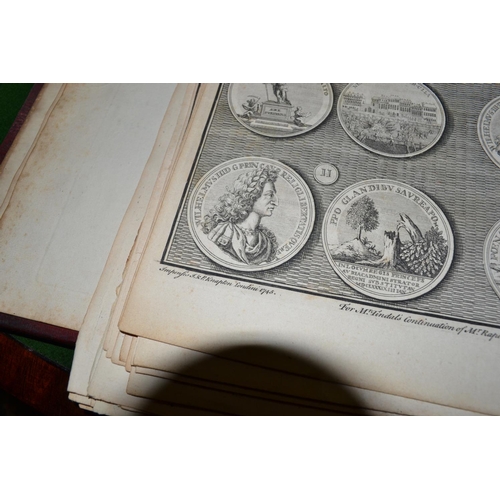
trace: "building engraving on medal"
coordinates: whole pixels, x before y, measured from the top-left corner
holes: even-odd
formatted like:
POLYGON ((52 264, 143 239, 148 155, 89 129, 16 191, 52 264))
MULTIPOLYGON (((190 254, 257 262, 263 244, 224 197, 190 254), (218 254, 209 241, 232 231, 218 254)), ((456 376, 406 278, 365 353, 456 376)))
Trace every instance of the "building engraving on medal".
POLYGON ((445 121, 444 109, 435 95, 426 87, 421 84, 350 84, 344 90, 339 98, 338 109, 339 118, 343 127, 350 137, 367 149, 385 156, 400 157, 410 157, 426 151, 438 141, 444 129, 445 121))

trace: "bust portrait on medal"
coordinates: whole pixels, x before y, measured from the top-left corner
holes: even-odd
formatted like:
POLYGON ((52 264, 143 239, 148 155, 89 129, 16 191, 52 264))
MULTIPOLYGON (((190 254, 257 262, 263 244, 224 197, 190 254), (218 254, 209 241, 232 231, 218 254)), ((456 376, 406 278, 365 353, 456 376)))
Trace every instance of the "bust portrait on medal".
POLYGON ((248 264, 259 264, 276 259, 277 241, 273 232, 260 224, 263 218, 272 216, 279 203, 275 185, 279 172, 271 166, 267 165, 243 173, 235 180, 233 186, 227 189, 226 193, 219 197, 218 203, 205 215, 202 229, 209 239, 225 252, 238 261, 248 264))

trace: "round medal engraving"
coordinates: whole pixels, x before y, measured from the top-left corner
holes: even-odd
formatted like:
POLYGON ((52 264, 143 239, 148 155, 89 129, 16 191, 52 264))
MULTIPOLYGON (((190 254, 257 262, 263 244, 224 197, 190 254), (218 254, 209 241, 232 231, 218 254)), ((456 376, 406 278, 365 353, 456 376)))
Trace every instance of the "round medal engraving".
POLYGON ((500 220, 493 227, 488 234, 485 241, 483 258, 485 271, 489 282, 496 294, 500 297, 500 220))
POLYGON ((497 97, 485 106, 480 115, 478 122, 478 133, 481 144, 483 148, 495 165, 500 166, 500 97, 497 97))
POLYGON ((299 252, 308 239, 313 227, 315 216, 314 202, 307 184, 293 169, 275 160, 256 157, 246 157, 227 161, 208 172, 197 184, 190 198, 188 208, 188 220, 191 233, 199 249, 213 261, 231 269, 245 271, 256 271, 268 269, 281 265, 299 252))
POLYGON ((335 271, 349 286, 370 297, 390 301, 397 301, 415 298, 432 290, 445 276, 452 262, 454 245, 453 235, 449 223, 437 205, 424 194, 413 188, 398 181, 379 179, 358 182, 342 192, 329 206, 323 224, 322 236, 324 248, 330 263, 335 271))
POLYGON ((429 88, 420 83, 396 84, 372 84, 354 83, 346 86, 338 99, 338 114, 341 125, 349 136, 356 142, 368 150, 384 156, 401 158, 410 157, 423 153, 435 145, 440 138, 445 128, 445 113, 442 105, 438 98, 429 88))
POLYGON ((334 184, 338 180, 339 176, 339 172, 338 168, 333 165, 326 163, 320 163, 315 169, 313 173, 315 180, 319 183, 325 185, 329 185, 334 184))
POLYGON ((294 83, 290 84, 282 83, 236 83, 230 85, 228 91, 228 100, 231 111, 237 120, 248 129, 256 133, 269 137, 288 137, 300 135, 313 129, 323 122, 330 112, 333 105, 333 91, 329 83, 294 83))

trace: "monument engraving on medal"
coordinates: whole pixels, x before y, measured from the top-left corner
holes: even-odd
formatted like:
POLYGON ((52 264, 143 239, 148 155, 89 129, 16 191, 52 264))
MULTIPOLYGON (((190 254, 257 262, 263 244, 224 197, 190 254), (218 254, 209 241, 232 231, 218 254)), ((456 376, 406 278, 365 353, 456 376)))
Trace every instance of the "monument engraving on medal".
POLYGON ((237 120, 248 129, 258 134, 270 137, 290 137, 299 135, 309 131, 321 124, 331 111, 333 104, 333 91, 330 84, 324 83, 319 84, 307 83, 239 83, 229 85, 228 100, 231 111, 237 120))

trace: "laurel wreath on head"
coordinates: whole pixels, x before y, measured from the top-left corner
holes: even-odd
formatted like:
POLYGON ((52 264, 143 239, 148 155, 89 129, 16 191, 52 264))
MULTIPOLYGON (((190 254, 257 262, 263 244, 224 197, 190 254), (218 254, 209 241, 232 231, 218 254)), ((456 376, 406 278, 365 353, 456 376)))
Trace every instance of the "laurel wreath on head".
POLYGON ((252 209, 253 204, 257 198, 261 195, 263 186, 267 182, 276 182, 278 175, 278 168, 269 165, 263 167, 259 167, 253 172, 249 171, 242 174, 237 178, 233 186, 226 187, 227 192, 220 197, 218 202, 204 218, 203 231, 207 233, 220 223, 225 222, 236 223, 246 218, 252 209))

